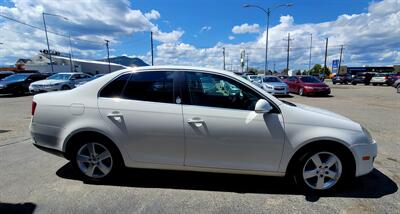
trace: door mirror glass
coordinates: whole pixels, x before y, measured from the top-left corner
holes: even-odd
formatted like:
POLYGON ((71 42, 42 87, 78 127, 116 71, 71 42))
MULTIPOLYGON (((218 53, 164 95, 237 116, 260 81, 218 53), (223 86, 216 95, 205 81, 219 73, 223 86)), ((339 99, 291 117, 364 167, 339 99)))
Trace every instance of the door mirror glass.
POLYGON ((255 107, 255 112, 258 113, 266 113, 270 112, 273 108, 268 101, 267 101, 263 99, 259 99, 256 104, 255 107))

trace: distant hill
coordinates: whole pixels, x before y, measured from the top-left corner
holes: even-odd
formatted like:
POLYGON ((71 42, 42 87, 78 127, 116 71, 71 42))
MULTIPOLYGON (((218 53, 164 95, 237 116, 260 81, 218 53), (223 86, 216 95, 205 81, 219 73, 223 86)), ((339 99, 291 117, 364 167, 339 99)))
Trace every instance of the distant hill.
MULTIPOLYGON (((135 66, 139 67, 144 66, 149 66, 149 65, 139 58, 132 58, 125 56, 120 56, 116 57, 110 58, 110 62, 113 63, 120 64, 126 66, 135 66)), ((102 59, 98 61, 102 61, 107 62, 109 61, 106 59, 102 59)))

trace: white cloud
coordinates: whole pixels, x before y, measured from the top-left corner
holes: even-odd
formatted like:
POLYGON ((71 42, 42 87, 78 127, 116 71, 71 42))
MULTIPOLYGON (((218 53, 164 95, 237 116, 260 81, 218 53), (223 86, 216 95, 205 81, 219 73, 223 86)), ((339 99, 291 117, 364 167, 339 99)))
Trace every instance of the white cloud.
POLYGON ((230 40, 234 40, 235 38, 235 37, 231 35, 227 38, 230 40))
POLYGON ((256 33, 260 31, 260 27, 259 24, 254 24, 250 25, 246 23, 239 26, 235 26, 232 28, 232 32, 235 34, 239 34, 252 33, 256 33))
POLYGON ((200 33, 209 31, 213 28, 210 26, 203 26, 200 31, 200 33))
MULTIPOLYGON (((371 3, 367 12, 358 14, 344 14, 329 22, 300 24, 295 24, 295 18, 291 16, 281 16, 279 24, 270 28, 269 37, 269 69, 276 63, 276 68, 282 70, 286 65, 286 47, 287 43, 283 40, 289 32, 294 40, 291 41, 290 60, 290 66, 294 69, 307 69, 308 65, 310 34, 313 34, 312 64, 318 63, 323 64, 324 60, 325 42, 325 38, 329 37, 328 58, 328 65, 330 65, 333 59, 338 59, 340 52, 340 45, 344 44, 343 64, 351 66, 374 65, 391 65, 400 63, 400 27, 400 2, 397 0, 386 0, 375 3, 371 3)), ((234 68, 239 65, 240 53, 240 49, 246 49, 246 53, 249 53, 250 66, 256 66, 263 69, 265 49, 265 38, 266 32, 264 31, 256 40, 238 44, 226 44, 218 43, 214 47, 206 48, 198 48, 189 44, 180 43, 158 46, 157 52, 156 62, 163 64, 178 64, 204 66, 221 68, 222 64, 222 47, 226 47, 227 61, 228 69, 231 62, 234 68)))
POLYGON ((171 32, 162 32, 158 30, 154 32, 154 39, 161 42, 166 43, 176 43, 181 37, 184 33, 184 31, 180 30, 174 30, 171 32))
MULTIPOLYGON (((112 44, 119 43, 120 36, 153 30, 157 30, 160 41, 175 41, 182 35, 181 31, 173 31, 169 33, 163 32, 150 21, 160 17, 159 11, 153 10, 144 14, 139 10, 132 9, 129 1, 123 0, 116 0, 111 3, 103 0, 81 1, 77 5, 76 1, 60 1, 55 4, 53 0, 13 0, 11 6, 0 6, 0 14, 39 27, 43 27, 42 12, 61 15, 66 17, 70 20, 68 21, 52 16, 46 16, 47 30, 66 35, 70 32, 73 38, 74 56, 83 56, 93 58, 98 58, 104 56, 104 39, 110 40, 112 44), (82 39, 93 41, 87 42, 81 41, 82 39)), ((45 36, 43 31, 25 26, 0 17, 0 40, 6 45, 2 45, 0 53, 0 64, 23 57, 31 57, 41 49, 46 49, 45 36)), ((68 52, 69 48, 68 38, 59 36, 49 33, 50 48, 64 52, 68 52)))
POLYGON ((145 17, 149 20, 155 19, 153 20, 159 19, 161 15, 160 14, 159 12, 155 10, 151 10, 151 12, 147 13, 144 14, 145 17))

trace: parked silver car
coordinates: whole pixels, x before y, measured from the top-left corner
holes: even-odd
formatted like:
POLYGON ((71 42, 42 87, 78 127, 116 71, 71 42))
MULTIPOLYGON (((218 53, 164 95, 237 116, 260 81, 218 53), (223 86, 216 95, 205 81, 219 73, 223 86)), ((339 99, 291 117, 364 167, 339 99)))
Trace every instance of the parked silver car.
POLYGON ((37 81, 30 84, 29 89, 30 93, 36 94, 35 93, 54 91, 67 90, 74 88, 76 84, 80 82, 89 80, 92 76, 84 73, 79 73, 81 72, 76 73, 70 72, 72 73, 58 73, 51 76, 44 80, 37 81))
POLYGON ((297 184, 308 191, 329 191, 352 177, 367 174, 373 169, 373 163, 377 153, 377 145, 367 130, 357 123, 340 115, 324 110, 304 105, 281 101, 250 82, 230 72, 205 68, 170 66, 149 66, 121 70, 92 81, 72 90, 35 95, 32 104, 32 116, 30 130, 35 146, 52 153, 62 155, 68 159, 84 179, 101 182, 110 178, 123 167, 148 168, 248 174, 294 177, 297 184), (226 93, 221 86, 221 82, 229 83, 240 91, 234 94, 226 93))
POLYGON ((288 85, 285 83, 279 78, 275 76, 266 76, 262 78, 261 88, 268 92, 269 93, 275 95, 287 95, 289 94, 288 85))

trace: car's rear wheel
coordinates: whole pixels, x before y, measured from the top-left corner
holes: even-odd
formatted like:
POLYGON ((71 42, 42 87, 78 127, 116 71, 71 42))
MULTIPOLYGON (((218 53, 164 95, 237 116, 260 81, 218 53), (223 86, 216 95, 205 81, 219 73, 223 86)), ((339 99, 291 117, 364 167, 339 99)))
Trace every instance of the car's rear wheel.
POLYGON ((400 84, 398 84, 397 87, 397 93, 400 93, 400 84))
POLYGON ((118 155, 111 146, 107 143, 97 139, 92 140, 86 140, 78 144, 73 151, 71 162, 74 167, 79 173, 81 177, 85 180, 91 181, 100 182, 108 180, 113 177, 121 166, 121 161, 118 155))
POLYGON ((378 85, 374 83, 371 85, 376 86, 378 85))
POLYGON ((345 156, 340 152, 333 149, 317 149, 306 153, 298 159, 298 164, 295 169, 295 173, 294 174, 296 183, 300 186, 299 187, 307 192, 322 193, 335 189, 349 177, 351 172, 349 167, 347 165, 343 165, 347 162, 345 156))

